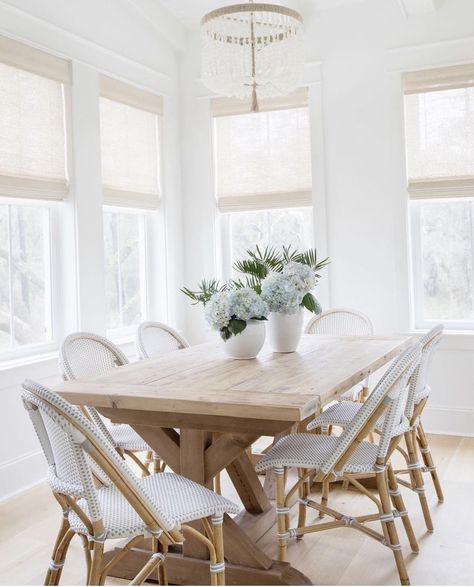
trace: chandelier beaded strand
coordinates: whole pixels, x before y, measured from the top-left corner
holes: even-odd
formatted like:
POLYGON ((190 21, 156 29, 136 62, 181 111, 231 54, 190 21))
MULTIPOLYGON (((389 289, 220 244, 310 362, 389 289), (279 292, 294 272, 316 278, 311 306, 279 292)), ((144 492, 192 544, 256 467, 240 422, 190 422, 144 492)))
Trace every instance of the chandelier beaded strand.
POLYGON ((201 23, 203 45, 202 56, 202 80, 207 87, 219 95, 230 96, 251 100, 252 111, 258 111, 258 99, 285 95, 297 88, 300 82, 304 62, 303 39, 303 21, 298 12, 282 6, 255 2, 224 7, 213 11, 204 16, 201 23))

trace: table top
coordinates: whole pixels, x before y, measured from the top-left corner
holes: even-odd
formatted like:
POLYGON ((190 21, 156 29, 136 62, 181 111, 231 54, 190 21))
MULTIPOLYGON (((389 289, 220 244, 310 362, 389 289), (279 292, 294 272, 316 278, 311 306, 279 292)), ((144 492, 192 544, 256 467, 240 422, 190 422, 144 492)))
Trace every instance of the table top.
POLYGON ((411 338, 398 336, 349 337, 317 335, 304 335, 296 353, 274 353, 266 346, 255 360, 234 360, 226 356, 219 342, 202 344, 169 353, 159 358, 136 362, 111 371, 106 374, 62 383, 54 387, 55 391, 72 403, 112 409, 195 415, 206 418, 219 417, 298 422, 308 417, 377 370, 403 351, 411 342, 411 338))

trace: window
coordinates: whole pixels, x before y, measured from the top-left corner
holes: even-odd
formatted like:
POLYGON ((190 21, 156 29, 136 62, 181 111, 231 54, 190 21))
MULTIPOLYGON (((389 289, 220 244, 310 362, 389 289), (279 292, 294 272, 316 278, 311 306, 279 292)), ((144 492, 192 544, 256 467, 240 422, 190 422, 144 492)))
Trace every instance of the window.
POLYGON ((412 253, 415 327, 423 327, 441 321, 453 329, 474 329, 474 156, 474 66, 458 66, 404 75, 408 183, 412 236, 412 253))
POLYGON ((107 323, 108 335, 115 338, 130 334, 138 324, 147 317, 147 257, 146 253, 147 227, 151 223, 150 210, 158 210, 160 199, 160 116, 162 112, 161 97, 101 75, 100 84, 100 103, 102 174, 104 201, 104 238, 107 323))
POLYGON ((123 334, 129 327, 133 327, 144 319, 146 315, 146 283, 145 276, 146 266, 145 219, 143 215, 115 211, 107 208, 104 211, 104 239, 106 294, 106 324, 108 332, 123 334))
POLYGON ((221 98, 213 100, 215 177, 217 205, 221 215, 222 248, 224 252, 223 271, 228 276, 232 263, 256 245, 292 245, 299 248, 310 248, 312 238, 312 190, 310 125, 306 89, 302 89, 282 100, 263 100, 258 112, 250 112, 242 106, 242 102, 221 98))
POLYGON ((67 193, 65 113, 64 85, 70 82, 68 62, 0 36, 0 317, 0 355, 4 359, 42 350, 56 338, 59 328, 52 309, 59 301, 53 286, 53 264, 51 260, 51 243, 55 234, 52 230, 56 213, 52 200, 62 201, 67 193))

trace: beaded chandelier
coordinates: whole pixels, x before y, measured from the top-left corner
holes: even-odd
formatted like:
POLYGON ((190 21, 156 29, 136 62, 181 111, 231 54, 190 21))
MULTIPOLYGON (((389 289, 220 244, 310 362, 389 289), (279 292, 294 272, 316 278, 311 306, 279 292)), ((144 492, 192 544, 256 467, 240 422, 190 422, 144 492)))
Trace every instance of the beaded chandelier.
POLYGON ((249 4, 240 4, 224 7, 213 11, 204 16, 201 23, 203 45, 202 58, 202 81, 210 89, 217 94, 251 100, 252 111, 258 111, 258 99, 285 95, 294 90, 299 84, 304 62, 303 41, 303 21, 299 13, 283 6, 261 3, 255 3, 251 0, 249 4))

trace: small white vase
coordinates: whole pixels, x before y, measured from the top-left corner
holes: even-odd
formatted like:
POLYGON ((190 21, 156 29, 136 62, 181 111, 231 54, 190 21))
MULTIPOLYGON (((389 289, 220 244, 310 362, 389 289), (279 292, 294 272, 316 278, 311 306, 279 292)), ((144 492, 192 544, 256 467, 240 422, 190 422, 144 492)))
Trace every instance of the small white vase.
POLYGON ((270 313, 268 320, 268 335, 271 346, 274 352, 285 353, 295 352, 299 343, 302 333, 304 310, 300 307, 296 313, 292 314, 275 313, 275 312, 270 313))
POLYGON ((227 341, 223 341, 223 347, 226 354, 230 357, 236 359, 251 359, 255 358, 262 348, 265 341, 265 321, 257 320, 252 319, 248 321, 245 329, 239 334, 231 336, 227 341))

